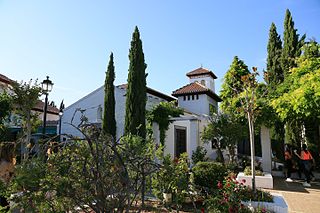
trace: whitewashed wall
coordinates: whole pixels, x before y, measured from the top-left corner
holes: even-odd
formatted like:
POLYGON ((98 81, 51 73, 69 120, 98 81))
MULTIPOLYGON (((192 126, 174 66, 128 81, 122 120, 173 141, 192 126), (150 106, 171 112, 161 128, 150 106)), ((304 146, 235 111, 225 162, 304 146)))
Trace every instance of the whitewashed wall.
POLYGON ((184 127, 186 130, 186 134, 187 152, 190 159, 192 155, 192 152, 196 150, 197 146, 204 146, 207 151, 207 156, 212 159, 216 158, 215 154, 215 150, 211 150, 211 144, 204 144, 201 139, 201 132, 203 131, 204 127, 207 123, 206 119, 200 116, 185 116, 187 115, 177 118, 171 118, 172 122, 169 126, 169 128, 167 132, 166 133, 165 148, 164 150, 165 154, 169 154, 173 157, 175 157, 175 128, 178 127, 184 127))
MULTIPOLYGON (((104 85, 86 96, 69 106, 65 109, 62 118, 61 134, 70 134, 74 136, 82 137, 82 134, 68 123, 70 123, 73 116, 74 118, 72 123, 76 126, 80 124, 81 113, 77 110, 81 109, 86 111, 82 114, 87 117, 89 123, 101 123, 102 121, 99 115, 98 110, 99 106, 101 107, 103 112, 104 104, 104 85), (74 116, 75 110, 77 112, 74 116)), ((126 99, 125 95, 126 91, 125 89, 119 87, 115 87, 115 98, 116 102, 115 109, 115 113, 117 129, 117 138, 121 137, 124 133, 125 111, 125 103, 126 99)), ((166 100, 147 93, 147 100, 146 109, 149 110, 155 105, 166 100)))
POLYGON ((215 92, 215 86, 214 79, 210 76, 196 76, 198 77, 193 77, 189 79, 189 82, 192 83, 197 81, 197 82, 201 83, 201 80, 204 80, 205 81, 205 85, 203 85, 210 89, 214 92, 215 92))
MULTIPOLYGON (((207 157, 212 160, 216 159, 217 157, 216 149, 212 149, 212 145, 211 142, 205 142, 201 140, 201 133, 203 132, 204 128, 208 124, 208 120, 206 116, 189 116, 191 115, 177 118, 171 118, 172 122, 169 126, 169 128, 166 134, 165 146, 164 153, 169 154, 173 157, 175 157, 175 127, 182 127, 186 128, 187 140, 187 154, 191 160, 192 152, 196 150, 197 146, 202 146, 206 149, 207 153, 207 157)), ((223 150, 223 154, 226 160, 228 160, 228 151, 223 150)), ((158 131, 155 128, 154 131, 158 131)))
POLYGON ((209 115, 209 103, 207 97, 207 95, 203 94, 198 94, 199 98, 197 101, 196 96, 197 95, 194 95, 195 99, 193 101, 191 97, 189 101, 186 94, 186 100, 184 100, 183 96, 178 97, 178 103, 179 107, 183 108, 189 111, 200 115, 203 114, 209 115))

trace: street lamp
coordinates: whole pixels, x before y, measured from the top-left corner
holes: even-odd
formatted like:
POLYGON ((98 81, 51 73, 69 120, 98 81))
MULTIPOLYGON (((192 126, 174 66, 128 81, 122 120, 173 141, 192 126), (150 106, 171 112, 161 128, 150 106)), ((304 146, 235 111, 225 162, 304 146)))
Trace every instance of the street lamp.
POLYGON ((42 89, 45 95, 46 95, 45 98, 44 112, 43 123, 43 127, 42 132, 43 136, 45 135, 46 123, 47 110, 48 100, 48 93, 52 91, 53 84, 51 80, 49 80, 49 76, 47 76, 47 79, 43 80, 44 81, 40 84, 42 85, 42 89))
POLYGON ((59 137, 59 141, 61 141, 61 132, 62 120, 63 110, 60 109, 59 114, 59 132, 58 130, 59 137))
POLYGON ((60 105, 59 116, 59 131, 58 132, 60 140, 61 142, 61 129, 62 121, 63 111, 65 107, 63 101, 63 99, 60 105))

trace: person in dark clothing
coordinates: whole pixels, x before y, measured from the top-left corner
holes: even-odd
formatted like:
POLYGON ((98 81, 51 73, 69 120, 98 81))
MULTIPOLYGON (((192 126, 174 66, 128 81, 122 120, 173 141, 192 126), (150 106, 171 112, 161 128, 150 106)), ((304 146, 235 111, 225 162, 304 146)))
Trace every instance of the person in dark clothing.
POLYGON ((306 182, 303 183, 303 186, 308 187, 312 186, 310 184, 311 177, 310 179, 310 172, 312 165, 312 160, 314 164, 314 160, 310 152, 307 148, 307 145, 305 144, 302 145, 302 150, 299 156, 295 150, 295 154, 299 157, 301 161, 303 166, 303 170, 306 178, 307 179, 306 182))
POLYGON ((291 175, 293 167, 292 158, 292 154, 291 150, 288 145, 286 145, 285 149, 284 158, 285 156, 285 161, 286 177, 286 181, 288 182, 292 182, 293 180, 291 179, 291 175))

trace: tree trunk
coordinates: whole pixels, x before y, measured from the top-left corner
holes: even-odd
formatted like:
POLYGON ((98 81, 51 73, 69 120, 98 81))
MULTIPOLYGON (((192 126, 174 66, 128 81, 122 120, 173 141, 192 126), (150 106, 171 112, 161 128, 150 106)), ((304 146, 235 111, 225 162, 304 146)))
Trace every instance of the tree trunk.
POLYGON ((249 112, 248 113, 248 119, 249 129, 250 139, 251 157, 251 162, 252 180, 252 188, 255 195, 256 190, 255 185, 255 154, 254 137, 254 126, 252 118, 249 112))
POLYGON ((217 149, 216 153, 217 151, 217 161, 222 163, 223 165, 224 163, 224 157, 221 149, 218 145, 217 149))
POLYGON ((22 154, 21 158, 24 160, 26 160, 28 156, 28 151, 29 153, 27 146, 30 142, 31 138, 31 133, 32 129, 31 124, 31 112, 26 112, 26 126, 24 131, 25 136, 23 140, 22 141, 21 146, 22 150, 23 150, 21 154, 22 154))
POLYGON ((144 164, 142 167, 142 184, 141 195, 142 205, 142 209, 144 209, 145 205, 145 183, 146 181, 144 169, 144 164))

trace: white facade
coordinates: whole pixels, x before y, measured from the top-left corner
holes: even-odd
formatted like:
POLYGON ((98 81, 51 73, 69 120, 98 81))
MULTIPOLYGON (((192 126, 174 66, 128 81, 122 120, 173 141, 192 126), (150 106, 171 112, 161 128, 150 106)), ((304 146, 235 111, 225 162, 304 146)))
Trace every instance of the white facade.
POLYGON ((216 109, 218 109, 218 105, 217 102, 207 95, 205 94, 195 94, 193 95, 189 95, 179 96, 178 99, 178 103, 179 107, 180 107, 187 110, 188 111, 194 113, 198 115, 210 115, 210 105, 216 109))
POLYGON ((211 76, 207 75, 202 75, 204 76, 196 76, 190 77, 189 81, 190 83, 197 82, 213 91, 214 93, 215 91, 215 85, 214 80, 211 76))
MULTIPOLYGON (((190 159, 194 150, 195 151, 198 145, 204 147, 207 152, 207 157, 210 159, 216 159, 217 156, 216 149, 212 148, 212 143, 207 141, 203 141, 201 138, 201 134, 206 126, 207 126, 209 121, 207 116, 199 116, 185 113, 186 114, 176 118, 171 118, 172 123, 169 125, 169 129, 166 133, 165 146, 164 153, 165 155, 170 154, 173 158, 177 157, 177 144, 176 129, 186 129, 186 152, 190 159)), ((155 133, 153 134, 159 143, 159 131, 157 131, 157 128, 153 128, 155 133)), ((225 159, 227 159, 227 151, 223 149, 223 154, 225 159)))
MULTIPOLYGON (((62 117, 61 134, 68 134, 79 137, 83 137, 81 133, 74 127, 70 124, 77 126, 81 123, 81 117, 84 116, 87 120, 88 123, 94 123, 101 124, 103 115, 104 101, 104 86, 101 87, 69 106, 65 109, 62 117)), ((126 96, 125 98, 126 91, 123 87, 117 86, 114 91, 115 97, 115 115, 117 130, 117 138, 119 138, 123 135, 124 131, 125 115, 125 108, 126 96)), ((165 100, 161 98, 151 94, 147 93, 147 100, 146 109, 149 110, 155 105, 165 100)))
MULTIPOLYGON (((164 153, 169 154, 173 157, 178 157, 184 150, 188 155, 191 158, 193 151, 195 151, 198 146, 203 146, 207 151, 207 156, 212 159, 216 159, 216 150, 212 149, 211 143, 204 143, 201 139, 201 133, 206 125, 208 124, 208 115, 210 115, 210 105, 217 109, 218 107, 217 101, 220 98, 214 94, 215 89, 214 78, 210 75, 190 76, 190 83, 194 83, 195 88, 198 88, 200 92, 177 95, 179 107, 185 109, 185 114, 180 117, 175 118, 171 118, 171 123, 167 132, 166 133, 164 153), (217 97, 216 101, 211 97, 217 97)), ((62 119, 62 134, 69 134, 74 136, 83 137, 81 133, 69 123, 71 123, 77 127, 85 117, 87 122, 101 124, 102 120, 102 115, 104 104, 104 87, 102 86, 65 109, 62 119)), ((117 131, 117 138, 120 138, 124 133, 126 90, 124 86, 117 86, 115 89, 115 99, 116 103, 115 108, 117 131)), ((149 110, 155 105, 167 100, 161 93, 158 97, 159 93, 149 88, 147 90, 147 100, 146 109, 149 110)), ((153 129, 155 141, 159 144, 160 136, 158 126, 157 124, 153 124, 153 129)))

